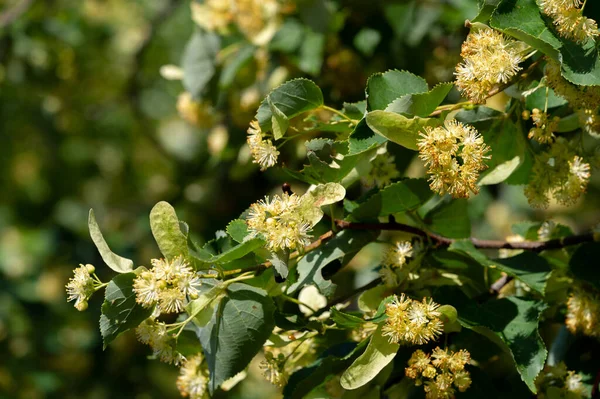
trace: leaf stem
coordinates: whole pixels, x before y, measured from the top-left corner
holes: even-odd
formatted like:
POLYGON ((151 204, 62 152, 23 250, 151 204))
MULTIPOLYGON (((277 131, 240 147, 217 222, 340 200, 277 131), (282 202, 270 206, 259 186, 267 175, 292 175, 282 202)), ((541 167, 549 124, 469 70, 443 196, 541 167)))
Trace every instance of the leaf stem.
POLYGON ((301 301, 295 298, 285 295, 281 295, 281 296, 283 299, 296 304, 300 306, 303 306, 310 310, 314 315, 316 312, 316 310, 312 308, 312 307, 301 301))
POLYGON ((355 120, 347 116, 347 115, 340 111, 334 108, 330 107, 326 105, 322 105, 321 108, 331 112, 350 122, 355 125, 359 122, 355 120))

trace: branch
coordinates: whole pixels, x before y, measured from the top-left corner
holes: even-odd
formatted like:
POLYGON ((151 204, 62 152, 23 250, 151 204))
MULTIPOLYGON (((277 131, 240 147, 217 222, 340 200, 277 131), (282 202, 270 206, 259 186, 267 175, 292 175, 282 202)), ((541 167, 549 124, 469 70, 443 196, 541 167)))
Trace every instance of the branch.
MULTIPOLYGON (((568 236, 563 238, 546 241, 537 241, 511 242, 499 240, 486 240, 474 238, 469 238, 475 247, 481 249, 513 249, 528 250, 538 252, 545 250, 558 249, 579 244, 581 243, 598 241, 593 233, 587 233, 585 234, 568 236)), ((361 230, 378 230, 401 231, 428 239, 433 243, 439 246, 448 246, 460 240, 449 238, 408 225, 394 222, 382 223, 358 223, 341 220, 336 220, 335 223, 338 228, 342 230, 346 229, 361 230)))

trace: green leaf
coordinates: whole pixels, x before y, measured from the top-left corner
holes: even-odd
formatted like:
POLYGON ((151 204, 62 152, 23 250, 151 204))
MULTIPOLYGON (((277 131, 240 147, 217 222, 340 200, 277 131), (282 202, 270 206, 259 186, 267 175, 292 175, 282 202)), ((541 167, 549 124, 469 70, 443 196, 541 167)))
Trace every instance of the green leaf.
POLYGON ((168 202, 162 201, 154 206, 150 213, 150 226, 154 237, 163 255, 168 259, 172 259, 180 255, 186 257, 188 256, 187 236, 181 231, 180 224, 174 209, 168 202))
POLYGON ((393 70, 383 73, 377 73, 373 75, 368 79, 366 88, 368 108, 370 110, 384 110, 390 103, 399 98, 408 94, 423 93, 428 91, 428 85, 424 79, 406 71, 393 70))
POLYGON ((256 117, 263 131, 272 131, 272 120, 273 114, 269 105, 269 101, 289 119, 308 111, 315 109, 323 105, 323 96, 321 90, 316 84, 309 80, 301 78, 289 81, 276 88, 268 95, 268 99, 263 100, 257 112, 256 117))
POLYGON ((367 124, 372 131, 384 137, 393 142, 412 150, 418 151, 417 142, 418 138, 424 127, 438 127, 441 123, 439 119, 431 118, 424 118, 418 117, 408 118, 402 115, 393 112, 381 111, 372 111, 367 114, 366 119, 367 124))
POLYGON ((539 317, 546 306, 541 302, 523 299, 515 297, 510 297, 489 301, 480 306, 476 302, 465 298, 459 299, 455 296, 453 300, 459 316, 459 321, 461 325, 487 337, 506 351, 512 355, 518 372, 523 380, 532 392, 536 392, 534 380, 543 368, 547 357, 547 351, 538 331, 539 317))
POLYGON ((388 141, 386 138, 376 133, 369 127, 365 118, 363 117, 350 135, 348 142, 349 142, 348 154, 353 155, 360 154, 370 150, 388 141))
POLYGON ((546 260, 542 257, 532 252, 527 251, 510 258, 492 260, 488 258, 481 252, 475 248, 472 242, 464 240, 454 242, 450 245, 449 250, 467 255, 485 267, 496 268, 520 280, 536 291, 543 295, 545 292, 546 284, 552 270, 546 260))
MULTIPOLYGON (((225 289, 222 284, 218 284, 207 290, 208 291, 201 292, 197 298, 191 301, 185 306, 185 310, 188 315, 193 318, 194 324, 199 327, 204 327, 210 320, 214 311, 216 300, 225 293, 225 289)), ((203 288, 213 283, 211 282, 203 282, 203 288)))
POLYGON ((432 197, 433 193, 430 191, 428 183, 425 179, 408 179, 403 181, 390 184, 380 191, 355 208, 351 215, 352 219, 357 221, 371 219, 380 216, 387 216, 392 214, 416 209, 432 197))
POLYGON ((225 251, 209 259, 208 262, 211 263, 223 264, 241 258, 247 254, 259 248, 263 247, 267 242, 263 239, 258 237, 254 238, 248 238, 244 241, 225 251))
POLYGON ((471 22, 487 23, 492 14, 501 0, 483 0, 479 10, 478 14, 471 22))
POLYGON ((289 273, 288 267, 289 255, 289 251, 279 251, 275 252, 271 252, 271 253, 268 259, 271 263, 276 272, 281 278, 286 279, 289 273))
POLYGON ((333 204, 342 200, 345 198, 346 192, 345 188, 341 185, 334 182, 329 182, 331 183, 321 184, 314 187, 305 194, 305 196, 310 196, 312 205, 318 207, 333 204))
POLYGON ((325 34, 318 32, 313 32, 310 28, 306 28, 306 30, 300 49, 298 63, 298 68, 305 73, 315 76, 319 76, 323 62, 325 43, 325 34))
POLYGON ((446 201, 439 204, 426 214, 424 218, 425 222, 433 232, 440 234, 449 238, 468 238, 471 234, 471 224, 468 213, 468 201, 465 199, 457 199, 446 201))
POLYGON ((364 55, 370 57, 381 40, 381 33, 375 29, 367 28, 362 28, 356 35, 353 40, 354 46, 364 55))
POLYGON ((532 110, 535 108, 542 110, 546 107, 546 98, 547 96, 547 103, 548 109, 559 107, 564 105, 568 103, 564 98, 556 95, 553 89, 546 87, 539 87, 534 91, 529 94, 526 98, 526 105, 527 109, 532 110), (545 94, 548 92, 548 95, 545 94))
POLYGON ((288 293, 293 293, 306 285, 314 284, 324 296, 330 297, 335 292, 335 285, 330 281, 325 279, 322 273, 325 267, 335 261, 341 261, 341 266, 345 265, 362 247, 376 238, 376 234, 370 231, 348 230, 344 230, 315 250, 308 253, 301 258, 298 262, 296 268, 298 272, 298 278, 287 290, 288 293))
POLYGON ((235 219, 228 224, 226 228, 227 233, 229 234, 232 239, 239 243, 243 242, 246 237, 248 236, 249 232, 248 227, 245 221, 241 219, 235 219))
POLYGON ((219 36, 210 32, 205 32, 198 30, 192 36, 185 47, 181 63, 184 74, 183 79, 183 87, 195 98, 201 98, 209 84, 216 72, 216 57, 220 47, 219 36))
POLYGON ((256 49, 256 47, 249 43, 242 46, 231 58, 226 61, 219 79, 219 87, 222 91, 228 89, 233 83, 238 72, 252 60, 256 49))
POLYGON ((362 100, 362 101, 351 103, 344 102, 343 107, 343 112, 349 117, 353 119, 360 120, 362 119, 366 112, 367 103, 366 100, 362 100))
POLYGON ((244 284, 234 283, 228 287, 228 295, 219 302, 210 321, 201 331, 199 336, 210 372, 209 390, 211 394, 225 381, 243 370, 262 347, 264 343, 269 337, 275 325, 273 314, 275 310, 275 306, 264 290, 244 284))
POLYGON ((104 301, 101 308, 102 313, 100 317, 100 329, 103 340, 103 345, 104 349, 117 337, 122 333, 132 328, 136 327, 144 320, 151 316, 153 309, 143 307, 136 302, 136 296, 133 290, 133 281, 136 277, 136 273, 124 273, 117 276, 110 281, 106 288, 104 301))
POLYGON ((331 319, 335 322, 337 326, 341 328, 352 329, 356 328, 364 324, 365 320, 361 318, 348 313, 345 313, 340 311, 334 307, 330 308, 331 315, 331 319))
POLYGON ((480 124, 488 123, 504 118, 504 113, 488 107, 482 106, 478 106, 472 109, 465 109, 460 111, 455 115, 455 119, 463 123, 474 125, 479 128, 480 124))
POLYGON ((399 348, 399 344, 390 342, 388 338, 382 335, 382 326, 380 325, 371 337, 370 341, 364 353, 356 359, 348 369, 341 376, 341 384, 344 389, 353 390, 365 385, 376 377, 378 373, 393 360, 399 348))
POLYGON ((289 121, 285 114, 275 106, 271 100, 271 96, 268 96, 267 99, 272 115, 271 121, 274 139, 277 140, 282 138, 286 132, 289 125, 289 121))
POLYGON ((600 244, 596 242, 591 243, 585 243, 578 247, 576 251, 573 254, 569 262, 569 266, 571 271, 576 278, 591 284, 600 290, 600 273, 598 270, 598 261, 600 258, 600 244))
POLYGON ((479 182, 480 185, 491 185, 498 184, 504 181, 509 178, 512 174, 521 164, 521 159, 518 155, 512 159, 508 161, 501 163, 497 165, 482 177, 479 182))
POLYGON ((357 304, 360 310, 364 312, 372 312, 377 310, 383 299, 387 296, 388 288, 383 285, 379 285, 365 291, 360 295, 358 299, 357 304))
POLYGON ((88 224, 90 235, 104 262, 113 270, 119 273, 126 273, 132 271, 134 264, 132 260, 120 256, 112 252, 105 240, 96 221, 93 209, 90 209, 89 213, 88 224))
POLYGON ((443 83, 437 85, 430 91, 425 93, 411 94, 403 96, 395 100, 386 107, 385 111, 424 117, 426 117, 432 113, 442 102, 450 91, 455 86, 451 83, 443 83))

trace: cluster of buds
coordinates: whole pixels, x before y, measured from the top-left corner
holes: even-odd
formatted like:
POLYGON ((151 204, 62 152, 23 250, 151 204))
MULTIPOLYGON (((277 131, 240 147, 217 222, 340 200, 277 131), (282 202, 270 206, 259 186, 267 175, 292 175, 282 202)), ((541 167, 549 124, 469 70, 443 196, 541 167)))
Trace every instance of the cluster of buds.
POLYGON ((201 352, 185 360, 180 369, 180 374, 176 382, 177 387, 182 397, 187 397, 191 399, 207 399, 210 397, 208 393, 209 371, 203 356, 201 352))
POLYGON ((277 159, 279 155, 279 152, 270 139, 267 139, 265 135, 262 131, 257 120, 252 121, 248 130, 247 143, 250 149, 253 158, 253 162, 259 165, 262 172, 268 168, 273 166, 277 163, 277 159))
POLYGON ((554 197, 558 202, 567 205, 573 204, 586 190, 590 175, 590 165, 572 151, 566 141, 562 138, 558 138, 548 151, 543 152, 536 157, 529 183, 525 189, 525 193, 531 205, 535 207, 544 208, 548 206, 550 196, 554 197))
POLYGON ((469 372, 465 370, 465 366, 470 360, 470 353, 465 350, 460 350, 456 352, 441 349, 438 347, 432 351, 431 356, 420 350, 414 352, 408 362, 408 367, 404 370, 407 377, 415 380, 415 385, 419 386, 424 384, 424 388, 427 399, 442 399, 453 398, 455 393, 455 387, 461 392, 466 391, 471 384, 471 380, 469 372))
POLYGON ((390 245, 384 253, 381 267, 379 273, 385 285, 391 288, 399 286, 399 279, 396 271, 402 269, 407 262, 407 259, 413 256, 413 249, 412 244, 408 241, 401 242, 397 242, 392 246, 390 245))
POLYGON ((235 24, 238 30, 252 42, 257 45, 266 44, 272 37, 279 23, 279 15, 282 11, 280 5, 277 0, 206 0, 202 3, 196 2, 192 2, 192 18, 196 24, 208 31, 217 31, 220 33, 227 33, 230 24, 235 24))
POLYGON ((180 313, 183 309, 188 297, 193 298, 198 295, 198 291, 196 287, 201 284, 196 272, 189 265, 181 255, 171 260, 159 259, 151 259, 152 268, 142 272, 135 278, 133 285, 133 290, 136 295, 136 301, 142 306, 147 308, 154 307, 154 316, 156 317, 161 314, 166 313, 180 313))
POLYGON ((585 42, 589 39, 599 35, 597 23, 592 19, 585 17, 582 13, 582 6, 583 2, 580 0, 540 0, 540 5, 544 13, 552 18, 557 29, 560 35, 566 38, 581 44, 585 42))
POLYGON ((176 339, 169 331, 168 326, 163 322, 161 322, 153 318, 149 318, 139 324, 139 325, 136 329, 136 336, 141 343, 149 345, 153 351, 153 355, 166 363, 178 365, 185 359, 176 349, 176 339))
POLYGON ((379 154, 371 160, 371 169, 368 174, 368 175, 363 178, 363 184, 367 187, 375 187, 382 188, 392 183, 392 180, 400 177, 400 173, 396 168, 394 155, 393 156, 386 152, 386 153, 379 154))
POLYGON ((95 269, 93 265, 89 264, 81 265, 74 270, 74 277, 70 279, 66 287, 68 297, 67 301, 75 301, 74 307, 79 311, 83 311, 87 309, 89 300, 93 294, 95 292, 102 287, 106 286, 106 284, 101 282, 95 273, 95 269))
POLYGON ((554 60, 549 60, 545 69, 545 76, 547 85, 554 90, 556 94, 566 99, 573 108, 587 110, 596 110, 600 105, 600 87, 594 86, 581 86, 575 85, 568 81, 562 76, 560 64, 554 60))
POLYGON ((555 138, 554 134, 558 129, 558 125, 560 121, 560 117, 550 117, 547 113, 536 108, 534 108, 531 113, 531 118, 535 126, 529 131, 528 138, 533 139, 543 144, 552 142, 555 138))
POLYGON ((383 335, 388 337, 390 343, 409 344, 414 344, 421 345, 435 339, 442 333, 443 327, 443 323, 440 319, 441 314, 437 309, 440 307, 430 299, 428 302, 426 298, 421 302, 408 298, 403 294, 399 297, 395 296, 390 303, 386 304, 386 314, 388 317, 385 324, 382 329, 383 335))
POLYGON ((576 288, 571 294, 567 303, 566 327, 573 333, 581 333, 588 336, 600 338, 600 297, 596 294, 591 293, 580 288, 576 288))
POLYGON ((249 229, 254 236, 262 236, 268 240, 268 248, 275 251, 288 249, 292 250, 303 247, 311 242, 309 233, 312 227, 305 216, 306 202, 307 196, 300 197, 295 194, 291 194, 284 193, 281 197, 276 195, 271 199, 268 197, 251 205, 247 222, 249 229))
POLYGON ((429 176, 430 188, 441 195, 449 193, 455 198, 468 198, 471 192, 478 194, 477 180, 480 172, 488 167, 483 161, 490 158, 487 154, 491 149, 486 145, 476 129, 455 120, 445 121, 444 127, 425 128, 425 133, 420 134, 421 138, 417 144, 420 152, 419 156, 425 163, 429 176))
POLYGON ((265 379, 275 386, 282 387, 287 383, 287 379, 288 375, 285 370, 286 358, 283 353, 279 353, 276 357, 272 352, 265 352, 265 359, 261 362, 259 366, 265 379))
POLYGON ((490 92, 501 84, 507 83, 520 70, 519 63, 523 60, 522 53, 524 49, 523 43, 515 41, 490 28, 485 28, 472 31, 462 45, 461 54, 463 62, 457 65, 455 73, 456 77, 456 84, 462 93, 472 101, 476 103, 484 103, 490 92))
POLYGON ((535 384, 538 391, 538 399, 560 398, 581 399, 589 396, 582 382, 582 376, 572 371, 568 371, 564 362, 561 362, 553 366, 546 366, 536 379, 535 384))
POLYGON ((580 109, 578 113, 580 124, 585 131, 593 137, 597 139, 600 138, 600 118, 598 114, 598 109, 595 110, 591 109, 580 109))

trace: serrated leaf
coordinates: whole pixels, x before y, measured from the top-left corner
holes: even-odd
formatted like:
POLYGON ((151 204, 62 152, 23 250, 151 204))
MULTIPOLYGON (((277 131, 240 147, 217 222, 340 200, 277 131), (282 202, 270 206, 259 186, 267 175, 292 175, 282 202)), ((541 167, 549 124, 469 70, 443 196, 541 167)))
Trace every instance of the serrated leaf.
POLYGON ((455 115, 455 119, 463 123, 479 126, 484 123, 489 123, 503 118, 505 114, 501 112, 489 107, 482 106, 478 106, 472 109, 465 109, 460 111, 455 115))
POLYGON ((273 136, 275 140, 281 139, 287 131, 289 125, 289 121, 286 115, 278 108, 273 103, 270 96, 266 98, 269 105, 270 110, 272 114, 271 121, 272 126, 273 136))
POLYGON ((273 114, 269 105, 269 100, 275 106, 289 119, 308 111, 315 109, 323 105, 323 96, 319 87, 312 81, 305 79, 296 79, 287 82, 276 88, 268 95, 269 99, 263 100, 257 112, 256 117, 263 131, 272 131, 272 120, 273 114))
POLYGON ((219 36, 211 32, 205 32, 197 30, 192 36, 186 45, 184 50, 181 64, 184 74, 182 83, 185 89, 195 98, 202 97, 209 83, 216 73, 216 67, 215 63, 220 46, 219 36))
POLYGON ((297 280, 288 288, 287 293, 294 293, 304 286, 314 284, 324 296, 330 297, 335 292, 335 285, 330 281, 324 278, 322 272, 325 267, 335 261, 340 260, 343 265, 351 260, 351 259, 362 247, 376 238, 376 234, 370 231, 344 230, 315 250, 308 253, 299 260, 296 267, 298 274, 297 280))
POLYGON ((367 114, 366 119, 367 124, 372 131, 382 136, 391 141, 409 149, 418 151, 417 140, 424 127, 438 127, 441 123, 439 119, 431 118, 422 118, 417 116, 410 118, 404 116, 393 112, 381 111, 372 111, 367 114))
POLYGON ((521 378, 534 394, 536 390, 534 380, 543 368, 547 357, 547 351, 538 331, 539 318, 545 306, 542 302, 512 297, 489 301, 479 306, 476 301, 470 300, 460 293, 454 292, 445 299, 456 307, 458 312, 458 319, 461 325, 487 337, 503 349, 511 354, 521 378))
POLYGON ((530 110, 537 108, 543 110, 546 105, 546 98, 547 100, 547 105, 548 109, 559 107, 564 105, 568 103, 564 98, 559 96, 555 94, 554 90, 548 87, 539 87, 528 95, 527 94, 526 101, 526 107, 530 110))
POLYGON ((101 309, 102 313, 100 317, 100 329, 103 340, 103 345, 104 349, 118 336, 129 329, 137 327, 140 323, 152 315, 153 308, 144 308, 136 302, 136 295, 133 289, 133 281, 136 277, 136 273, 125 273, 115 276, 109 283, 106 288, 105 295, 105 299, 101 309))
POLYGON ((94 215, 93 209, 90 209, 89 213, 88 224, 90 235, 104 262, 113 270, 119 273, 127 273, 133 270, 134 263, 132 260, 119 256, 111 251, 102 234, 94 215))
POLYGON ((600 274, 597 267, 598 261, 600 258, 600 244, 596 242, 591 243, 585 243, 578 247, 576 251, 573 254, 569 262, 569 267, 574 276, 581 280, 593 285, 598 289, 600 289, 600 274))
POLYGON ((334 307, 330 308, 331 315, 331 319, 335 322, 337 326, 341 328, 352 329, 359 327, 366 322, 361 318, 351 314, 343 312, 339 310, 334 307))
POLYGON ((313 205, 318 207, 332 204, 340 201, 344 199, 346 194, 345 188, 341 185, 337 183, 331 183, 321 184, 314 187, 308 191, 305 195, 310 196, 313 205))
POLYGON ((486 267, 496 268, 520 280, 536 291, 543 295, 545 292, 546 284, 552 270, 547 261, 542 257, 534 253, 527 251, 513 257, 502 259, 497 259, 491 260, 478 250, 474 246, 470 241, 464 240, 453 242, 448 249, 451 251, 462 253, 467 255, 482 265, 486 267))
POLYGON ((368 78, 366 89, 368 110, 384 110, 390 103, 399 98, 408 94, 423 93, 428 91, 428 85, 424 79, 409 72, 396 70, 391 70, 384 73, 377 73, 368 78))
POLYGON ((357 220, 365 220, 374 218, 380 216, 387 216, 391 214, 413 210, 419 207, 433 196, 426 179, 408 179, 400 182, 390 184, 380 191, 355 208, 351 215, 352 219, 357 220))
POLYGON ((434 208, 424 217, 424 221, 432 231, 449 238, 468 238, 471 233, 471 224, 468 213, 468 202, 464 199, 456 199, 441 203, 434 208))
POLYGON ((210 263, 222 264, 236 260, 257 249, 265 246, 266 242, 264 239, 257 237, 248 239, 217 255, 212 257, 207 261, 210 263))
POLYGON ((209 390, 211 394, 225 381, 243 370, 262 347, 264 343, 269 337, 275 325, 273 314, 275 310, 275 306, 264 290, 244 284, 234 283, 228 287, 228 295, 220 301, 210 321, 200 332, 200 339, 210 372, 209 390))
POLYGON ((353 119, 360 120, 362 119, 366 112, 367 103, 366 100, 353 103, 349 103, 345 102, 343 104, 343 112, 349 117, 353 119))
POLYGON ((451 83, 444 83, 436 86, 431 90, 425 93, 410 94, 401 97, 395 100, 386 107, 384 111, 416 116, 425 117, 432 113, 442 102, 450 91, 455 86, 451 83))
POLYGON ((348 152, 349 155, 354 155, 363 153, 377 147, 383 143, 388 142, 386 138, 376 133, 369 127, 365 118, 363 117, 350 135, 348 141, 349 145, 348 152))
POLYGON ((394 359, 399 348, 399 344, 395 343, 390 343, 389 338, 382 335, 382 326, 380 325, 373 334, 367 347, 364 353, 356 359, 348 369, 342 374, 340 383, 343 388, 349 390, 353 390, 365 385, 377 376, 378 373, 394 359))
POLYGON ((514 171, 520 166, 521 162, 521 158, 517 156, 512 159, 508 161, 501 163, 497 165, 480 179, 479 185, 491 185, 498 184, 504 181, 511 176, 514 171))
POLYGON ((228 224, 226 228, 227 233, 229 234, 232 239, 239 243, 243 242, 246 237, 248 236, 249 232, 248 227, 245 221, 241 219, 235 219, 228 224))
POLYGON ((188 256, 187 236, 181 230, 178 218, 173 207, 168 202, 162 201, 154 206, 150 213, 150 226, 154 237, 162 254, 168 259, 172 259, 180 255, 186 257, 188 256))

